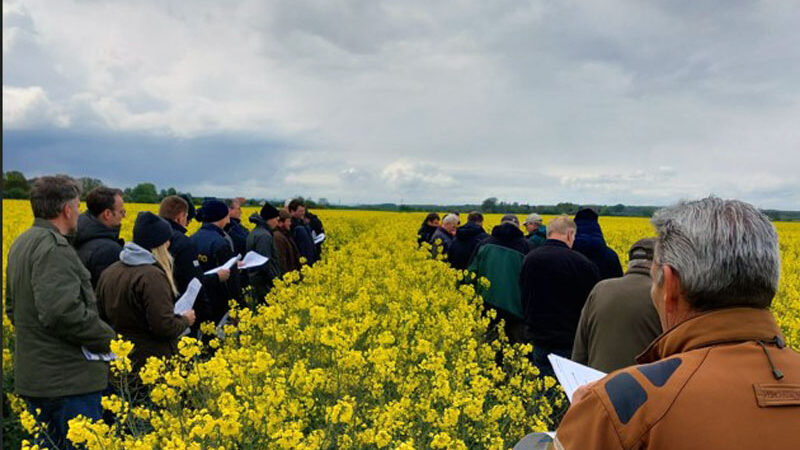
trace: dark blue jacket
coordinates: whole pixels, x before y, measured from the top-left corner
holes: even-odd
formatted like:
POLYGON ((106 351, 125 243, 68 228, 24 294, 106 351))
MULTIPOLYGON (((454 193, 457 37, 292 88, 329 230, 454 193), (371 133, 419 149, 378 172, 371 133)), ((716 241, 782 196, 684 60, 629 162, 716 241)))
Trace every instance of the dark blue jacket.
MULTIPOLYGON (((172 220, 165 218, 171 226, 173 231, 170 241, 169 251, 173 258, 173 277, 180 296, 184 293, 193 278, 197 278, 204 286, 211 282, 218 280, 217 275, 204 275, 199 262, 197 249, 191 239, 185 235, 187 229, 172 220)), ((201 289, 195 301, 194 309, 198 317, 211 317, 211 304, 206 295, 206 289, 201 289)), ((193 328, 199 327, 199 320, 193 328)))
POLYGON ((301 219, 292 218, 291 233, 300 252, 300 256, 305 258, 308 265, 313 265, 317 259, 316 248, 313 241, 310 228, 301 219))
POLYGON ((224 231, 230 236, 233 242, 234 250, 234 254, 238 254, 244 256, 246 252, 246 241, 250 231, 242 225, 240 219, 230 218, 229 224, 225 227, 224 231))
POLYGON ((468 268, 473 253, 480 242, 488 237, 488 235, 481 226, 473 222, 468 222, 456 231, 456 235, 448 250, 448 260, 453 268, 459 270, 464 270, 468 268))
MULTIPOLYGON (((233 257, 234 253, 224 231, 212 223, 204 223, 200 229, 192 235, 191 241, 196 247, 201 271, 204 272, 220 266, 233 257)), ((210 306, 209 316, 197 317, 198 322, 213 320, 216 324, 229 309, 228 303, 231 298, 241 302, 241 289, 238 269, 235 264, 230 273, 230 278, 225 282, 220 282, 217 276, 206 277, 202 280, 210 306)))
POLYGON ((615 278, 623 276, 623 271, 617 253, 606 245, 598 220, 598 215, 589 209, 579 211, 575 218, 575 222, 577 226, 577 234, 572 249, 579 252, 596 264, 599 270, 601 279, 615 278))

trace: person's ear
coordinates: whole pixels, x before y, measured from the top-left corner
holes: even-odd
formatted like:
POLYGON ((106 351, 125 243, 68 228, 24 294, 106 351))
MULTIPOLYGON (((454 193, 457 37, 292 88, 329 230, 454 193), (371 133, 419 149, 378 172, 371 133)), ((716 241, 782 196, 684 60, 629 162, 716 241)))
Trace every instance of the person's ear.
POLYGON ((669 265, 664 264, 662 267, 662 287, 664 294, 664 310, 667 318, 671 318, 677 315, 679 310, 679 301, 681 298, 681 292, 680 277, 677 271, 669 265))

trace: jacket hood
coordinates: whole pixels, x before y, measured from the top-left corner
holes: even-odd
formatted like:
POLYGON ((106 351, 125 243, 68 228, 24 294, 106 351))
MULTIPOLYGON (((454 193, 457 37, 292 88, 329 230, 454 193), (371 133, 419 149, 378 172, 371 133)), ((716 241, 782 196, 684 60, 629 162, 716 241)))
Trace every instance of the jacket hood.
POLYGON ((503 224, 496 226, 492 229, 492 236, 498 239, 503 240, 509 240, 514 239, 523 238, 524 236, 520 228, 512 223, 503 223, 503 224))
POLYGON ((98 219, 86 211, 79 216, 77 230, 74 240, 75 245, 78 246, 86 242, 94 239, 103 238, 118 241, 119 239, 120 228, 109 228, 98 219))
POLYGON ((457 229, 456 234, 456 239, 466 241, 470 240, 478 236, 486 234, 482 226, 472 222, 469 222, 457 229))
POLYGON ((576 219, 577 231, 575 241, 573 248, 588 249, 605 248, 606 244, 596 215, 592 217, 576 219))
POLYGON ((259 213, 254 213, 249 217, 249 221, 253 224, 257 226, 261 226, 266 227, 268 228, 267 223, 261 216, 259 213))
POLYGON ((138 266, 154 264, 157 261, 151 252, 132 242, 129 242, 124 245, 123 249, 120 253, 120 260, 125 264, 131 266, 138 266))

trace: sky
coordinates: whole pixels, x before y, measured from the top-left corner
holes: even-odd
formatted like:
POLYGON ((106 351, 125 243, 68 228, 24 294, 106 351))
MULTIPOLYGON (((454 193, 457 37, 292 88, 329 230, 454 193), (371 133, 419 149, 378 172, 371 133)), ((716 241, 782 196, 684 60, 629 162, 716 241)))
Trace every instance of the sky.
POLYGON ((487 197, 532 204, 573 203, 663 205, 710 195, 745 200, 763 208, 800 210, 800 1, 679 0, 646 2, 589 0, 541 1, 498 0, 422 1, 172 1, 32 0, 3 2, 3 171, 20 170, 29 177, 53 173, 98 177, 110 186, 125 187, 146 181, 203 196, 241 196, 276 199, 299 195, 341 203, 479 203, 487 197))

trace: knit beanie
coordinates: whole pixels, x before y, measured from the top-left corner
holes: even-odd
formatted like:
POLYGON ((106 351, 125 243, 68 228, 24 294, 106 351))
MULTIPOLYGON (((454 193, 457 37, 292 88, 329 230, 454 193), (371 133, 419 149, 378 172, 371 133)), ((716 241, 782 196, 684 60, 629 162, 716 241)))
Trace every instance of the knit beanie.
POLYGON ((172 234, 172 229, 170 225, 167 221, 148 211, 144 211, 138 213, 133 230, 133 242, 142 247, 149 250, 159 247, 170 239, 172 234))
POLYGON ((201 207, 197 212, 196 216, 198 220, 204 223, 215 222, 220 220, 229 215, 229 207, 223 202, 216 199, 208 199, 203 202, 201 207))
POLYGON ((597 221, 599 215, 591 208, 583 208, 577 212, 574 219, 575 221, 582 220, 597 221))
POLYGON ((275 218, 279 216, 279 212, 274 206, 269 203, 265 203, 260 212, 260 216, 265 220, 269 220, 275 218))
POLYGON ((179 194, 179 196, 185 200, 188 204, 187 217, 187 221, 190 222, 196 217, 196 210, 192 198, 189 194, 179 194))

